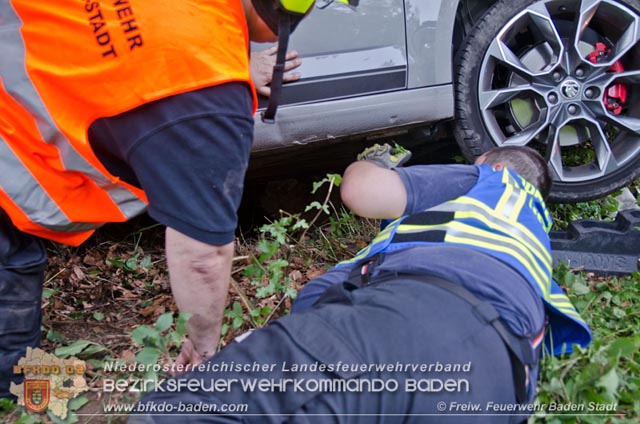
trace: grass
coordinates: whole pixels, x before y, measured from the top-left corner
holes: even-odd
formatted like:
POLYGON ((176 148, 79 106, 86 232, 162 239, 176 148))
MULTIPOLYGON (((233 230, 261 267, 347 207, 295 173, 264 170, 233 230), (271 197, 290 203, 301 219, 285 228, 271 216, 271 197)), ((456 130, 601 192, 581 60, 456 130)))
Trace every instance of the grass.
POLYGON ((613 220, 618 209, 618 203, 613 194, 606 197, 592 201, 586 202, 580 202, 573 204, 554 204, 549 206, 553 216, 555 229, 566 229, 570 222, 582 219, 590 219, 608 221, 613 220))
POLYGON ((565 423, 621 423, 640 419, 640 276, 636 273, 630 276, 603 278, 590 273, 575 273, 563 266, 555 268, 554 273, 557 281, 565 287, 572 301, 592 330, 594 342, 586 349, 577 348, 572 354, 557 357, 545 355, 542 362, 536 402, 540 404, 584 408, 573 413, 585 414, 578 416, 566 414, 554 415, 540 413, 533 416, 530 422, 565 423), (613 410, 597 411, 608 406, 613 410))

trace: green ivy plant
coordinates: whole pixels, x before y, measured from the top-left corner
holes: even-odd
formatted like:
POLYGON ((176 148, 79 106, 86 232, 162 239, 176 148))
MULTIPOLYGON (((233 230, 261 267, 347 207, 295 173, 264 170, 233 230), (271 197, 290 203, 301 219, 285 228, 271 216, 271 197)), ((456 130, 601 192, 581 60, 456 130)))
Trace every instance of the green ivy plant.
POLYGON ((135 360, 144 365, 151 365, 155 364, 162 358, 170 361, 172 357, 171 350, 179 350, 183 337, 188 333, 186 323, 191 315, 188 313, 179 313, 174 325, 174 312, 168 312, 159 316, 153 326, 142 325, 136 328, 132 331, 131 336, 136 344, 143 347, 141 351, 136 354, 135 360))

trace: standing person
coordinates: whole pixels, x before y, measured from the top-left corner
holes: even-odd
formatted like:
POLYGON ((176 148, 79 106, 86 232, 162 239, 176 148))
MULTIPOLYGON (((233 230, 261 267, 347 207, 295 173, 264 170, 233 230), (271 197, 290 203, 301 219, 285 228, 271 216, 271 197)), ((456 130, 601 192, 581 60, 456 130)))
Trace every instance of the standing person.
MULTIPOLYGON (((40 310, 45 254, 40 238, 77 246, 105 222, 122 222, 148 209, 150 216, 166 226, 166 254, 173 294, 180 310, 193 314, 188 323, 189 338, 176 362, 196 364, 216 351, 228 286, 238 208, 252 140, 256 97, 249 70, 248 42, 276 42, 286 50, 288 36, 313 5, 313 0, 292 0, 283 4, 274 0, 144 1, 135 0, 64 2, 54 5, 44 0, 13 0, 0 2, 0 221, 0 397, 9 395, 9 382, 21 379, 12 375, 12 367, 28 347, 40 345, 40 310)), ((282 75, 275 75, 272 84, 280 85, 282 75)), ((284 54, 277 64, 285 64, 284 54)))
MULTIPOLYGON (((392 155, 389 146, 365 150, 362 160, 347 167, 341 187, 342 201, 360 216, 394 220, 359 254, 306 284, 293 305, 292 314, 230 345, 203 364, 203 369, 181 374, 144 398, 138 411, 149 411, 153 405, 172 405, 175 412, 180 408, 246 405, 241 413, 200 416, 198 422, 226 422, 289 423, 329 422, 369 423, 375 415, 385 422, 421 423, 468 422, 474 413, 473 422, 506 423, 527 421, 527 408, 535 394, 543 338, 549 353, 570 352, 575 343, 585 347, 591 340, 590 331, 560 287, 551 279, 551 256, 548 235, 552 223, 543 199, 549 192, 551 181, 545 160, 534 150, 522 147, 495 148, 480 157, 475 165, 428 165, 394 169, 406 160, 409 154, 392 155), (250 384, 259 380, 266 390, 250 384), (225 383, 211 390, 214 381, 225 383), (374 381, 381 390, 371 389, 374 381), (450 385, 443 391, 443 381, 450 385)), ((170 423, 175 417, 149 414, 132 418, 131 423, 170 423)))

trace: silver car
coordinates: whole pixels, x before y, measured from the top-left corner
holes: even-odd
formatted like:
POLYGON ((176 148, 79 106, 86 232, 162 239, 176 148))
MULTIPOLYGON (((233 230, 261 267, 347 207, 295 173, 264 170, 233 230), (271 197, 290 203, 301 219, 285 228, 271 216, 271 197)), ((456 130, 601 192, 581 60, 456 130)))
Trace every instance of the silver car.
POLYGON ((256 117, 255 157, 273 156, 273 150, 302 146, 323 146, 346 140, 432 127, 436 122, 450 128, 465 157, 470 161, 493 146, 529 145, 547 157, 555 180, 551 199, 568 202, 602 197, 640 177, 640 2, 636 0, 520 0, 498 1, 468 0, 362 0, 356 11, 330 0, 318 0, 314 11, 292 36, 290 47, 299 51, 303 62, 301 81, 286 84, 275 124, 264 124, 256 117))

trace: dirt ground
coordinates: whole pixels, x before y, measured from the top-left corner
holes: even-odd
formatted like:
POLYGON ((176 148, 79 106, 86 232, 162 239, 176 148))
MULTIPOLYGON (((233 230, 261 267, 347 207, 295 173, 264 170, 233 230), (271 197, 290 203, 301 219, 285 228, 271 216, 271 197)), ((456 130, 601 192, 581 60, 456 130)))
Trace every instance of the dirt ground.
MULTIPOLYGON (((132 330, 141 325, 152 326, 161 314, 178 310, 172 298, 164 252, 164 228, 145 215, 124 224, 110 224, 98 230, 87 242, 76 248, 49 243, 47 247, 49 257, 44 286, 42 349, 49 354, 58 348, 79 340, 86 340, 102 346, 106 349, 87 360, 87 380, 91 389, 87 396, 91 401, 78 411, 80 422, 103 423, 124 422, 125 416, 102 416, 104 403, 134 402, 137 396, 130 393, 104 393, 102 380, 126 377, 102 370, 92 364, 115 360, 133 361, 141 346, 136 346, 131 336, 132 330)), ((250 302, 257 309, 268 305, 273 311, 270 321, 288 311, 291 302, 290 298, 274 296, 260 299, 255 296, 256 287, 242 273, 255 249, 255 229, 238 235, 232 273, 232 282, 227 300, 228 310, 236 302, 250 302)), ((289 257, 288 276, 297 291, 305 282, 321 274, 332 264, 326 263, 321 252, 312 247, 293 250, 289 257)), ((253 326, 248 320, 235 330, 227 317, 230 329, 219 346, 222 347, 236 336, 253 326)), ((353 252, 363 246, 363 241, 351 246, 353 252)), ((161 358, 162 365, 172 362, 167 358, 161 358)), ((40 416, 46 422, 50 422, 46 416, 40 416)), ((18 417, 14 413, 9 422, 18 417)), ((250 227, 260 223, 252 222, 250 227)))

